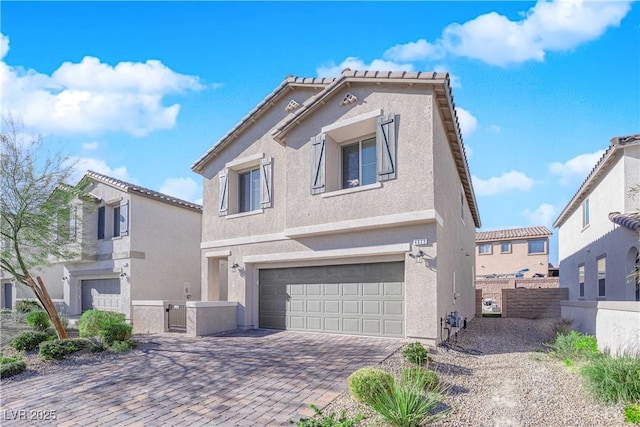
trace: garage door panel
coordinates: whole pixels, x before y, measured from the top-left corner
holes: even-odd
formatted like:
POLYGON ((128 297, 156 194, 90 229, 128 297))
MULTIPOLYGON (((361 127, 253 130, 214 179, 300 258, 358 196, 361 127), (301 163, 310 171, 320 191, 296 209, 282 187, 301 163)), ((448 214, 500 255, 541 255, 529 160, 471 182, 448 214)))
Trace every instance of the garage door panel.
POLYGON ((379 283, 363 283, 362 286, 363 286, 363 290, 362 292, 363 296, 376 296, 376 297, 381 295, 381 287, 379 283))
POLYGON ((360 301, 354 300, 347 300, 343 301, 343 308, 342 313, 345 314, 351 315, 352 314, 360 314, 360 301))
POLYGON ((332 300, 328 301, 324 301, 324 313, 329 314, 340 314, 340 301, 338 300, 332 300))
POLYGON ((306 312, 311 313, 322 313, 322 301, 320 300, 307 300, 306 303, 306 312))
POLYGON ((323 322, 322 321, 322 317, 308 316, 307 316, 306 320, 307 324, 306 325, 306 329, 310 330, 314 330, 321 331, 323 322))
POLYGON ((389 336, 398 335, 402 335, 404 330, 403 325, 404 322, 401 320, 394 320, 386 319, 383 321, 384 331, 383 330, 384 335, 391 335, 389 336))
POLYGON ((304 296, 305 294, 305 289, 304 285, 300 284, 293 284, 291 285, 287 285, 287 290, 285 294, 291 297, 300 296, 304 296))
POLYGON ((329 284, 325 284, 324 287, 324 295, 327 296, 340 296, 340 288, 341 288, 340 284, 335 283, 331 283, 329 284))
POLYGON ((330 332, 340 332, 340 318, 324 318, 324 330, 330 332))
POLYGON ((300 316, 296 315, 292 315, 291 317, 290 315, 289 329, 304 329, 305 327, 305 317, 304 315, 300 316))
POLYGON ((360 287, 358 283, 345 283, 341 285, 343 290, 342 295, 345 296, 356 296, 360 294, 360 287))
POLYGON ((363 319, 362 323, 363 327, 363 332, 367 334, 378 335, 380 335, 382 332, 381 324, 381 320, 377 319, 363 319))
POLYGON ((384 301, 383 305, 384 309, 383 315, 391 315, 402 316, 404 315, 403 310, 403 303, 400 301, 384 301))
POLYGON ((343 332, 357 334, 361 332, 360 323, 360 319, 354 318, 343 318, 343 332))
POLYGON ((305 301, 303 300, 291 300, 290 303, 290 311, 293 313, 304 313, 305 311, 305 301))
POLYGON ((366 315, 380 315, 382 314, 380 306, 381 306, 381 302, 379 301, 363 301, 363 314, 366 315))
POLYGON ((402 296, 403 294, 403 283, 401 282, 387 282, 382 284, 383 288, 383 294, 386 296, 402 296))
POLYGON ((322 295, 321 288, 322 290, 322 285, 320 284, 307 284, 306 287, 306 295, 309 296, 318 296, 322 295))

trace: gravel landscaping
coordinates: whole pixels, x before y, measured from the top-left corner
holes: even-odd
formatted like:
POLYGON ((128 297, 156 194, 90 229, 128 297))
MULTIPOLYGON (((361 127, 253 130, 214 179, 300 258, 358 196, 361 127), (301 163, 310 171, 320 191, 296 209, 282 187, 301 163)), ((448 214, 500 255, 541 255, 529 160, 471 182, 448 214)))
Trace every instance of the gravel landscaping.
MULTIPOLYGON (((452 410, 444 419, 433 425, 442 426, 624 426, 621 406, 603 406, 594 401, 583 387, 580 376, 576 370, 565 366, 545 353, 543 342, 552 336, 551 328, 555 321, 550 319, 475 318, 461 334, 458 343, 464 349, 480 351, 479 355, 442 348, 432 349, 431 354, 434 360, 429 367, 436 371, 446 389, 443 403, 452 410)), ((351 399, 346 390, 324 409, 325 414, 346 409, 349 416, 354 416, 361 411, 365 416, 362 426, 381 426, 385 424, 379 420, 373 411, 351 399)), ((411 366, 402 358, 402 348, 378 366, 395 374, 400 372, 402 367, 411 366)))

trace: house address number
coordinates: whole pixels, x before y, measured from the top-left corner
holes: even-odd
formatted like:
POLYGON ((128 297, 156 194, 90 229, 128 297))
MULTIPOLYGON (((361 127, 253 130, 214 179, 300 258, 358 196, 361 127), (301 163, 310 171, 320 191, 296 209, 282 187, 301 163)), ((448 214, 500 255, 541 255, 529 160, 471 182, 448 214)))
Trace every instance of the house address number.
POLYGON ((428 245, 428 241, 426 238, 422 238, 420 239, 414 239, 413 241, 413 245, 418 246, 424 246, 428 245))

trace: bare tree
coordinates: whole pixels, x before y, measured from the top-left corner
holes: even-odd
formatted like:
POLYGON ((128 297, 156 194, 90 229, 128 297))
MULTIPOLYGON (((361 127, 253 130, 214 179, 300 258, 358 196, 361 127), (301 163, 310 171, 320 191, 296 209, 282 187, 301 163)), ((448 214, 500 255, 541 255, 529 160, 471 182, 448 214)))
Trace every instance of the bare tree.
POLYGON ((34 277, 35 272, 50 265, 76 256, 77 245, 70 244, 68 238, 64 238, 64 231, 72 219, 69 215, 76 215, 69 209, 73 201, 83 196, 83 190, 66 184, 73 171, 73 164, 68 157, 58 152, 52 154, 43 148, 43 140, 41 136, 30 136, 23 133, 24 127, 22 123, 9 116, 2 119, 2 130, 0 134, 0 248, 1 260, 0 267, 14 277, 16 281, 29 287, 48 314, 59 338, 67 338, 67 334, 41 276, 34 277))

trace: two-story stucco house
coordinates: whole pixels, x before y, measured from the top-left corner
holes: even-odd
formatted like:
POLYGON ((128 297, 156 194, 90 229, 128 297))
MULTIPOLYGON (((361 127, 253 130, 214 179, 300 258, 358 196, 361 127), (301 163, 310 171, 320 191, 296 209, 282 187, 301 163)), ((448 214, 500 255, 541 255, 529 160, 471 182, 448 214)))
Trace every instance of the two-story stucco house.
POLYGON ((517 276, 522 277, 547 276, 549 269, 549 237, 553 234, 544 226, 476 232, 476 272, 479 277, 493 278, 498 277, 512 277, 517 276))
MULTIPOLYGON (((89 199, 75 202, 63 225, 57 228, 65 235, 58 236, 77 246, 78 258, 52 265, 40 273, 52 297, 71 316, 92 308, 122 312, 131 319, 131 301, 167 299, 180 300, 200 298, 200 264, 201 206, 88 170, 79 183, 88 185, 89 199)), ((23 286, 18 286, 17 297, 33 297, 31 291, 23 286)))
POLYGON ((238 301, 237 320, 238 328, 271 328, 333 333, 419 338, 435 343, 440 337, 440 319, 455 311, 470 319, 474 314, 474 236, 480 221, 447 73, 345 71, 336 78, 287 78, 192 166, 204 179, 202 250, 202 301, 238 301))
POLYGON ((633 194, 631 189, 640 187, 640 134, 612 138, 609 146, 581 186, 555 221, 554 226, 558 228, 560 271, 560 286, 569 288, 569 300, 602 301, 640 301, 640 284, 628 277, 634 270, 640 268, 639 252, 640 248, 640 194, 633 194))

